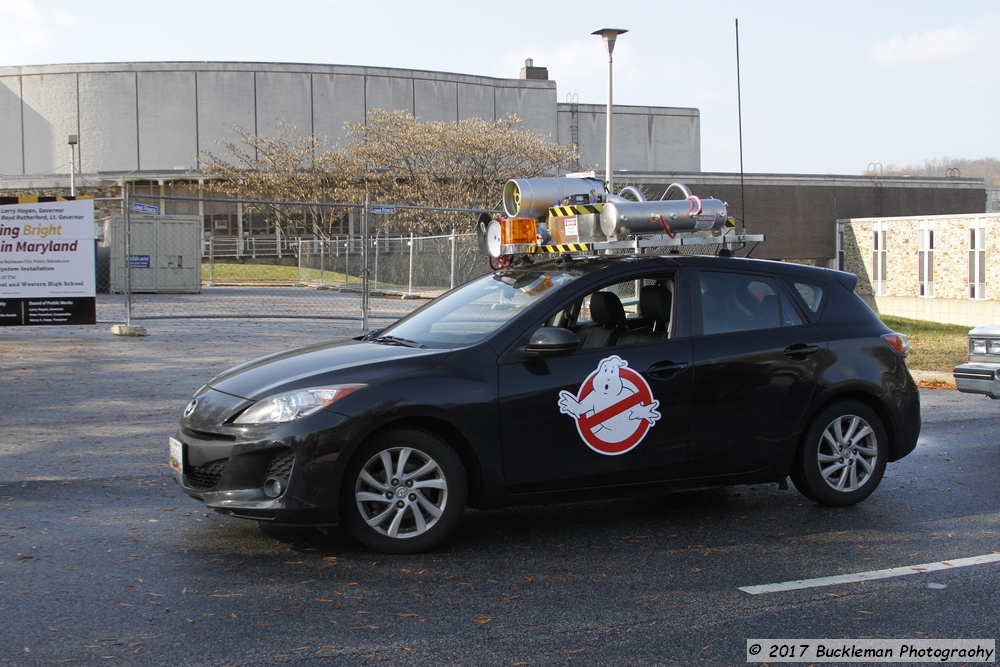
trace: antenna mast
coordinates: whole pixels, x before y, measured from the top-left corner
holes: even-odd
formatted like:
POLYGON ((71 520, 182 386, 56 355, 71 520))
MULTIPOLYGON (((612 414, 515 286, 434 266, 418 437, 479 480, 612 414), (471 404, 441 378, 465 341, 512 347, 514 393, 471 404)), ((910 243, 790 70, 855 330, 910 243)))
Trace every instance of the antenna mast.
POLYGON ((741 222, 744 233, 746 229, 745 218, 745 200, 744 177, 742 130, 741 97, 740 72, 739 43, 739 38, 738 19, 735 20, 736 38, 736 53, 737 75, 738 101, 739 152, 740 152, 740 174, 741 196, 741 222))

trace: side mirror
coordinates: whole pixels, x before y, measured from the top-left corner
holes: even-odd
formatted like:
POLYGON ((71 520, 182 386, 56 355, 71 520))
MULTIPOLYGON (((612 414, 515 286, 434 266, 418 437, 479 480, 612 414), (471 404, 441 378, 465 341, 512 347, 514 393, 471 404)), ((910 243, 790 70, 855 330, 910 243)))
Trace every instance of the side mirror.
POLYGON ((580 340, 577 335, 568 329, 560 327, 541 327, 531 335, 526 350, 529 355, 536 356, 555 356, 575 351, 580 346, 580 340))

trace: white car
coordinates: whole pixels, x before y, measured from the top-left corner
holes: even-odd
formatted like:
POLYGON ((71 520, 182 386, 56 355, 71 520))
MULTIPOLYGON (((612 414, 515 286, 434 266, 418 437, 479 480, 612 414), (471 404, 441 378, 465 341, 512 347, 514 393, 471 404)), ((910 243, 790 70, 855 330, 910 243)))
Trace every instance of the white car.
POLYGON ((969 362, 954 368, 953 373, 958 390, 967 393, 984 394, 993 399, 1000 399, 1000 325, 975 327, 968 333, 969 362))

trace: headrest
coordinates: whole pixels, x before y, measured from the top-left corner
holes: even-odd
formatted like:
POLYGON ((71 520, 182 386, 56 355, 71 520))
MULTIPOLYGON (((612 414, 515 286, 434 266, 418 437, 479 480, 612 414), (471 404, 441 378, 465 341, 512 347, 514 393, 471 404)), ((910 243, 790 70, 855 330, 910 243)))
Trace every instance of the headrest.
POLYGON ((598 291, 591 295, 590 303, 591 317, 597 323, 603 325, 621 325, 626 323, 626 317, 624 309, 618 296, 611 292, 598 291))
POLYGON ((669 321, 671 316, 672 294, 666 287, 654 285, 648 285, 641 288, 639 299, 639 308, 643 317, 655 321, 669 321))

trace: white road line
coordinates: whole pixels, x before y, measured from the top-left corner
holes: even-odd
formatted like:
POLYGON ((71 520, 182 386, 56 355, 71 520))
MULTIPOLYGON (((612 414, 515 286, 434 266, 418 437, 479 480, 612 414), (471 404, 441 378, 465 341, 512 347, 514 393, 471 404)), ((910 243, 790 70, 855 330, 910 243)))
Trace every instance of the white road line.
POLYGON ((918 574, 969 566, 1000 562, 1000 553, 960 559, 866 572, 801 580, 788 581, 779 583, 740 587, 739 590, 753 595, 835 585, 918 574))

